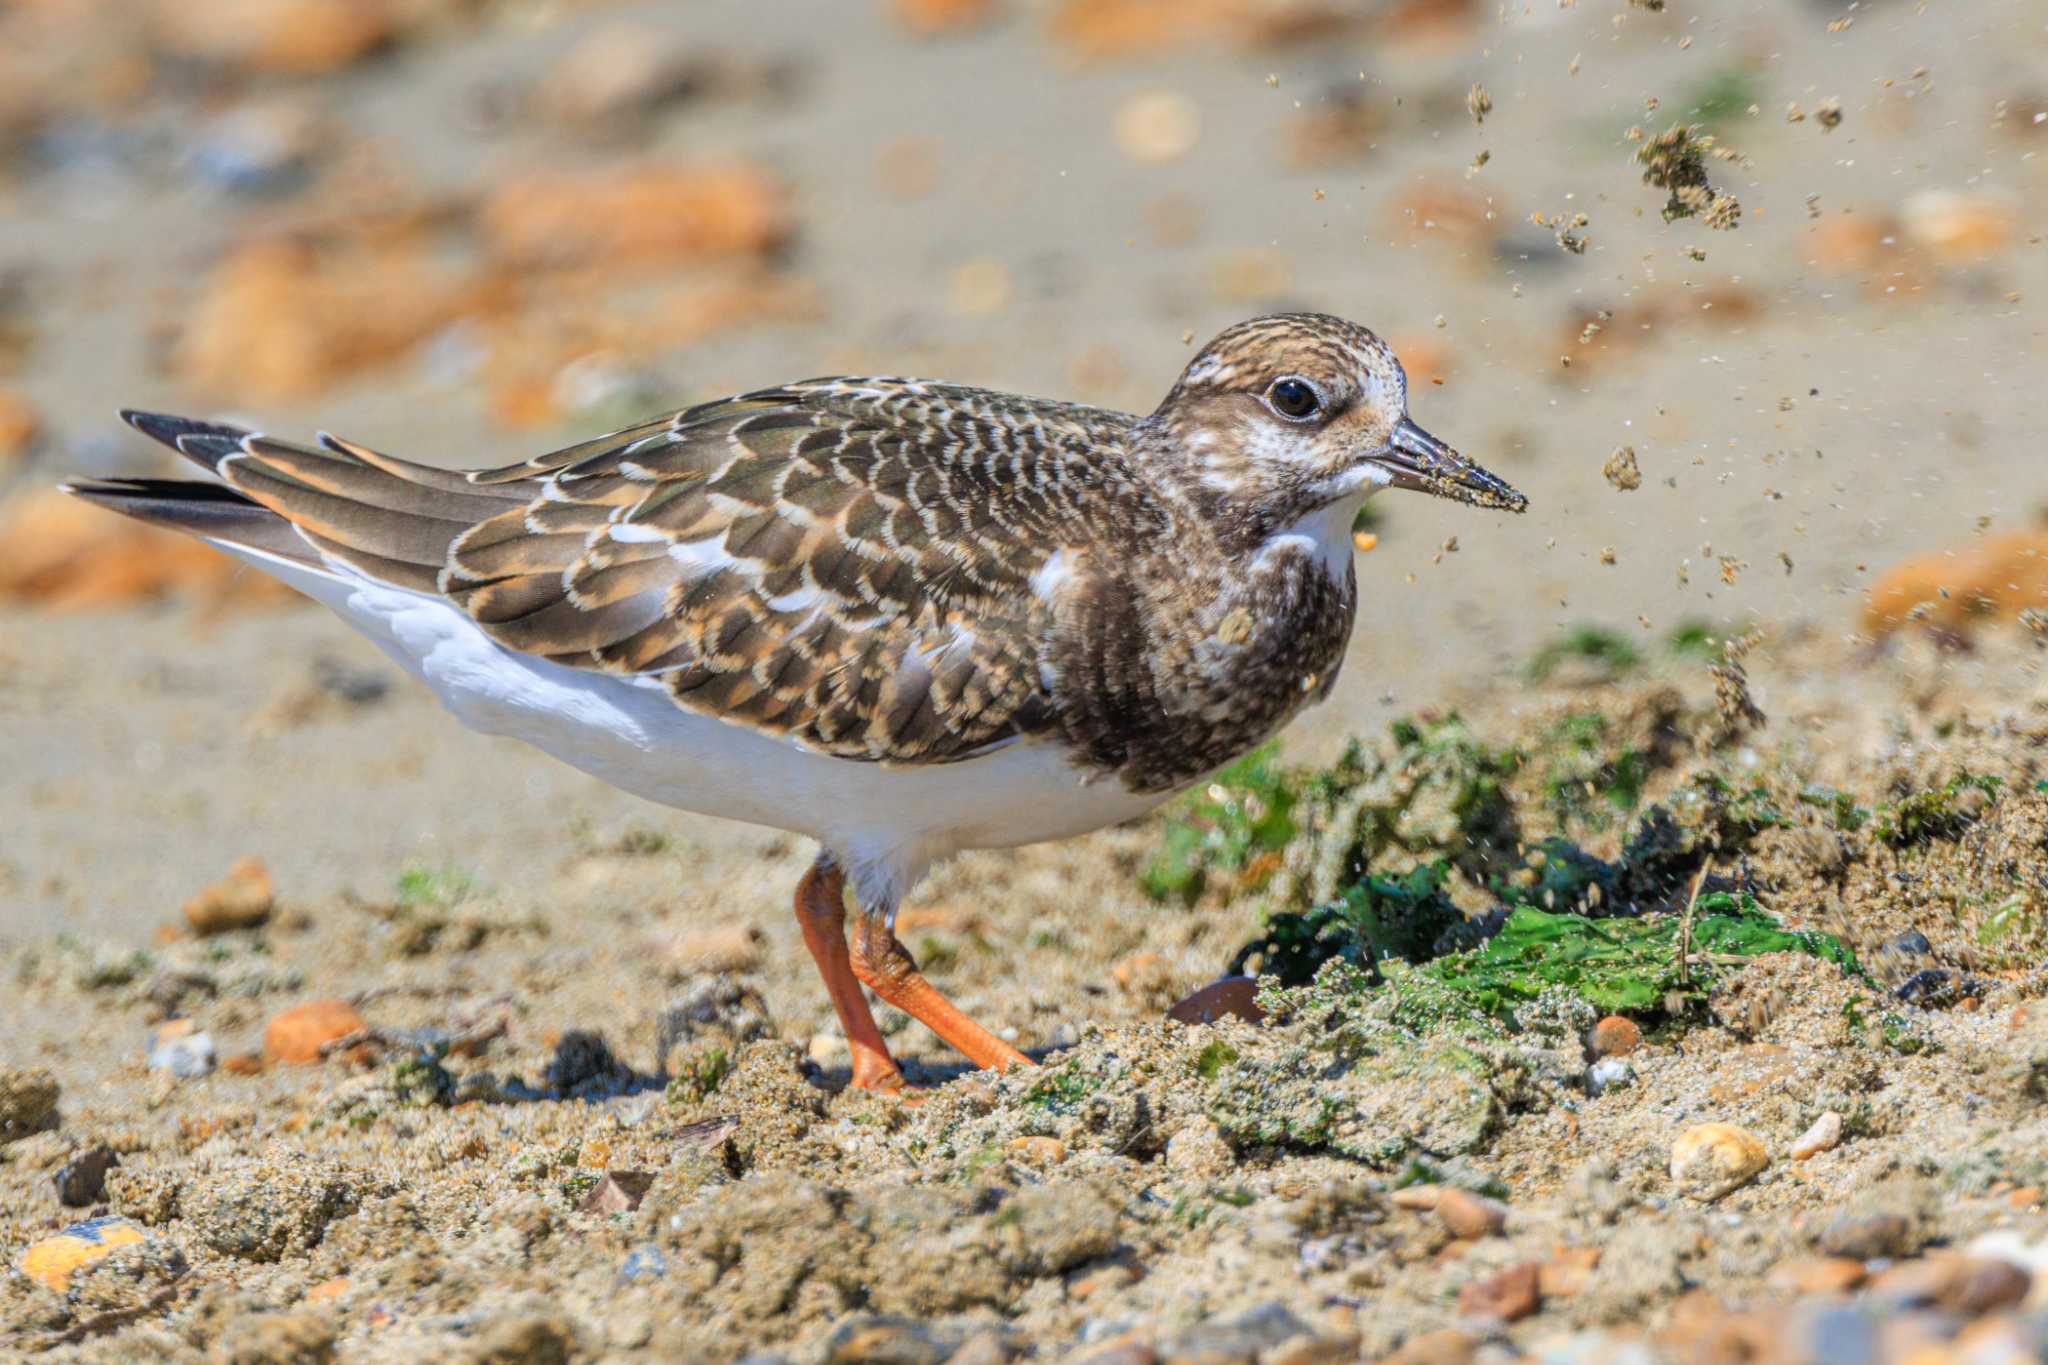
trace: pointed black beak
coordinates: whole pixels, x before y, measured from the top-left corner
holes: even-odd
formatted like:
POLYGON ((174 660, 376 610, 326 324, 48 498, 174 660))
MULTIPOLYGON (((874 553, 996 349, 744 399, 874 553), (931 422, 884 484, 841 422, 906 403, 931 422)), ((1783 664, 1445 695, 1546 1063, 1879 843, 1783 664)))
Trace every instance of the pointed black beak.
POLYGON ((1393 474, 1393 487, 1417 490, 1482 507, 1519 512, 1527 510, 1528 498, 1498 477, 1462 455, 1403 416, 1397 424, 1387 446, 1371 459, 1393 474))

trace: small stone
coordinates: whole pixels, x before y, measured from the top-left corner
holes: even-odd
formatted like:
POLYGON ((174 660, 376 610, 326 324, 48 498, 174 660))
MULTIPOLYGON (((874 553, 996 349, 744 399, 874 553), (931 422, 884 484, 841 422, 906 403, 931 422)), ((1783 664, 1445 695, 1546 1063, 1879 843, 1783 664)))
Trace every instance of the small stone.
POLYGON ((824 1359, 828 1365, 943 1365, 960 1344, 957 1338, 940 1335, 934 1325, 908 1318, 892 1316, 860 1316, 844 1321, 826 1341, 824 1359))
POLYGON ((1434 1209, 1439 1220, 1454 1236, 1470 1240, 1498 1234, 1504 1228, 1508 1213, 1507 1205, 1453 1186, 1447 1186, 1440 1190, 1434 1209))
POLYGON ((1713 1202, 1746 1184, 1769 1165, 1769 1157, 1762 1142, 1741 1127, 1721 1123, 1704 1123, 1685 1130, 1673 1144, 1669 1170, 1681 1193, 1700 1202, 1713 1202))
POLYGON ((1004 1149, 1009 1158, 1029 1166, 1048 1168, 1064 1161, 1066 1156, 1066 1145, 1058 1139, 1048 1136, 1022 1136, 1009 1140, 1004 1149))
POLYGON ((367 1023, 353 1005, 339 998, 305 1002, 291 1007, 274 1016, 265 1028, 264 1054, 271 1061, 297 1065, 312 1064, 323 1060, 323 1048, 338 1040, 366 1029, 367 1023))
POLYGON ((58 1293, 66 1291, 73 1272, 107 1256, 120 1247, 139 1244, 146 1240, 142 1228, 125 1218, 110 1216, 73 1225, 30 1246, 24 1254, 20 1266, 23 1273, 42 1287, 58 1293))
POLYGON ((585 1195, 578 1205, 579 1212, 606 1214, 631 1212, 638 1209, 654 1179, 651 1172, 628 1170, 607 1170, 604 1178, 585 1195))
POLYGON ((1274 1300, 1256 1306, 1232 1319, 1211 1318, 1182 1330, 1160 1344, 1159 1355, 1169 1365, 1207 1365, 1212 1362, 1262 1359, 1267 1352, 1288 1345, 1303 1337, 1313 1337, 1312 1329, 1283 1304, 1274 1300))
POLYGON ((557 1042, 544 1076, 547 1088, 565 1097, 590 1098, 617 1094, 630 1087, 633 1081, 632 1070, 616 1058, 601 1035, 594 1031, 577 1029, 564 1033, 557 1042))
POLYGON ((1588 1045, 1591 1055, 1596 1058, 1621 1057, 1631 1054, 1641 1045, 1641 1035, 1638 1026, 1626 1017, 1611 1014, 1599 1020, 1589 1034, 1588 1045))
POLYGON ((60 1204, 69 1207, 89 1207, 103 1197, 107 1170, 119 1164, 119 1156, 107 1146, 96 1146, 76 1154, 55 1174, 54 1183, 60 1204))
POLYGON ((1443 1328, 1411 1338, 1395 1351, 1382 1359, 1382 1365, 1468 1365, 1475 1355, 1479 1342, 1473 1335, 1455 1328, 1443 1328))
POLYGON ((215 1046, 209 1035, 198 1029, 191 1019, 172 1019, 151 1030, 145 1061, 149 1069, 162 1072, 179 1079, 191 1079, 211 1074, 216 1062, 215 1046))
POLYGON ((47 1069, 0 1066, 0 1142, 9 1141, 54 1126, 61 1090, 56 1078, 47 1069))
POLYGON ((2027 1298, 2032 1286, 2032 1276, 2024 1269, 2005 1260, 1968 1257, 1959 1257, 1960 1263, 1937 1295, 1936 1305, 1949 1312, 1974 1317, 2015 1307, 2027 1298))
POLYGON ((1436 1208, 1443 1192, 1442 1186, 1426 1183, 1400 1187, 1389 1194, 1389 1202, 1398 1207, 1420 1211, 1430 1211, 1436 1208))
POLYGON ((1602 468, 1603 477, 1618 491, 1632 491, 1640 488, 1643 482, 1634 447, 1625 445, 1616 449, 1602 468))
POLYGON ((252 856, 245 856, 232 863, 226 876, 193 896, 183 905, 183 915, 194 932, 202 936, 257 927, 268 919, 275 903, 275 885, 263 862, 252 856))
POLYGON ((1776 1287, 1802 1294, 1829 1294, 1844 1293, 1863 1283, 1868 1272, 1862 1261, 1852 1257, 1794 1257, 1777 1263, 1768 1274, 1768 1282, 1776 1287))
POLYGON ((1209 984, 1184 997, 1166 1011, 1168 1018, 1186 1025, 1206 1024, 1225 1017, 1233 1017, 1255 1024, 1263 1023, 1265 1016, 1256 999, 1258 987, 1256 977, 1232 976, 1209 984))
POLYGON ((1817 1243, 1822 1250, 1833 1255, 1863 1260, 1900 1257, 1911 1254, 1919 1248, 1912 1220, 1903 1214, 1877 1212, 1844 1215, 1831 1220, 1823 1230, 1817 1243))
POLYGON ((1080 1303, 1096 1295, 1125 1288, 1136 1282, 1139 1277, 1136 1271, 1128 1265, 1113 1264, 1077 1277, 1067 1287, 1068 1298, 1080 1303))
POLYGON ((350 1278, 346 1276, 336 1276, 310 1287, 302 1297, 307 1304, 317 1304, 330 1302, 347 1294, 353 1286, 350 1278))
POLYGON ((1584 1290, 1601 1258, 1600 1247, 1563 1247, 1539 1267, 1539 1294, 1544 1299, 1575 1296, 1584 1290))
POLYGON ((1636 1076, 1633 1066, 1623 1057, 1606 1057, 1597 1061, 1587 1068, 1585 1075, 1585 1086, 1590 1095, 1597 1096, 1610 1090, 1624 1088, 1634 1083, 1636 1076))
POLYGON ((245 1052, 231 1055, 222 1060, 221 1069, 228 1074, 239 1076, 251 1076, 260 1074, 266 1069, 267 1064, 262 1054, 257 1052, 245 1052))
POLYGON ((1818 1117, 1805 1133, 1790 1146, 1789 1154, 1795 1161, 1804 1161, 1819 1153, 1834 1148, 1841 1139, 1843 1123, 1839 1112, 1827 1111, 1818 1117))
POLYGON ((680 935, 671 942, 667 955, 670 968, 680 975, 699 973, 738 973, 750 970, 760 963, 762 936, 758 929, 750 925, 728 923, 703 927, 680 935))
POLYGON ((1533 1261, 1513 1266, 1495 1275, 1466 1283, 1460 1290, 1457 1302, 1458 1313, 1465 1316, 1494 1318, 1508 1323, 1535 1313, 1540 1303, 1540 1267, 1533 1261))
POLYGON ((634 1283, 661 1279, 667 1275, 669 1270, 669 1260, 657 1245, 650 1243, 639 1247, 628 1254, 620 1264, 615 1278, 621 1283, 634 1283))
POLYGON ((920 37, 929 37, 970 29, 986 23, 995 13, 994 0, 893 0, 890 7, 894 19, 908 31, 920 37))
POLYGON ((1200 115, 1193 101, 1177 92, 1157 91, 1134 95, 1125 100, 1116 111, 1114 127, 1115 143, 1128 159, 1141 164, 1154 165, 1175 161, 1190 153, 1200 138, 1200 115))

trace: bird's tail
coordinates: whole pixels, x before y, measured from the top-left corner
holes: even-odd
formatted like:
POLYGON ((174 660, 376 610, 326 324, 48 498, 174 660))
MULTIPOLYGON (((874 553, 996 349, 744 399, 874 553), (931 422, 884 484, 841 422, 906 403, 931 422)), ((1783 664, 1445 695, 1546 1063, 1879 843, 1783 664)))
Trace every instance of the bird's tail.
POLYGON ((514 505, 520 491, 477 490, 462 474, 405 462, 323 434, 316 450, 230 426, 159 414, 125 410, 121 416, 132 426, 212 471, 221 480, 119 479, 83 480, 63 485, 66 492, 146 522, 182 531, 222 545, 320 570, 337 560, 372 578, 424 592, 434 592, 452 540, 471 525, 514 505))

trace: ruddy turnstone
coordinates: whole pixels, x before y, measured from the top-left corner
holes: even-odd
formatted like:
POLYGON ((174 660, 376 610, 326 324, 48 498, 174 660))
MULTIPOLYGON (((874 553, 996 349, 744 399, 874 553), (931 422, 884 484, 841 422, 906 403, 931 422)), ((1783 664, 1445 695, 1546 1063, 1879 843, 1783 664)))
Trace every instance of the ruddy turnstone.
POLYGON ((1002 1069, 1029 1059, 964 1015, 929 983, 892 930, 897 905, 931 864, 958 851, 1056 840, 1136 817, 1263 740, 1333 688, 1358 605, 1350 531, 1360 503, 1384 487, 1416 488, 1485 507, 1522 511, 1524 497, 1408 420, 1404 369, 1373 332, 1332 316, 1285 313, 1232 326, 1203 349, 1149 417, 907 378, 830 378, 787 384, 685 409, 515 465, 460 472, 407 462, 323 433, 312 447, 225 425, 131 411, 125 420, 213 471, 218 481, 128 479, 72 483, 69 492, 129 515, 197 535, 326 603, 422 681, 470 728, 518 738, 649 801, 809 835, 822 849, 795 892, 796 915, 851 1047, 855 1086, 894 1090, 904 1083, 860 988, 917 1018, 980 1067, 1002 1069))

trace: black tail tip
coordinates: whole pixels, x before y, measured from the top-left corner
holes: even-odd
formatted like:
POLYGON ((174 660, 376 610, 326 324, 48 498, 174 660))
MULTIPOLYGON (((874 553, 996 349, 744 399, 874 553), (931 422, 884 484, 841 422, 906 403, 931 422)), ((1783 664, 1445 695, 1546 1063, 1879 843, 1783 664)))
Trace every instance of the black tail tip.
POLYGON ((120 409, 120 416, 128 425, 157 441, 211 468, 216 468, 222 459, 238 450, 242 441, 249 433, 245 429, 231 425, 133 409, 120 409))

